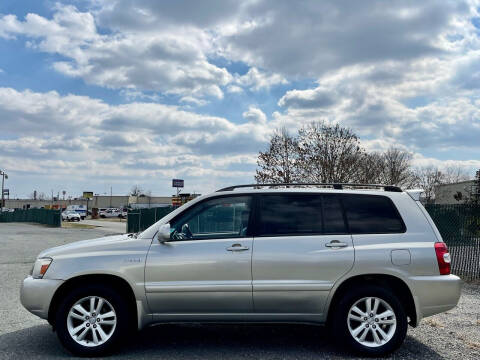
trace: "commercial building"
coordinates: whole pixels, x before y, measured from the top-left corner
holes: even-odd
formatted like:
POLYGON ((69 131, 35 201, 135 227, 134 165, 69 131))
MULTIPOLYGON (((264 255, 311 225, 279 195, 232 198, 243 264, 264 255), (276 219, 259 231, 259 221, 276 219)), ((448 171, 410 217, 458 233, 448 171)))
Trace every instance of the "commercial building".
POLYGON ((97 208, 123 208, 125 207, 140 208, 159 207, 172 205, 172 196, 107 196, 101 195, 103 196, 93 196, 93 198, 89 200, 83 198, 59 200, 17 199, 9 199, 5 200, 5 207, 12 209, 41 208, 47 208, 49 207, 65 209, 69 205, 84 205, 88 206, 88 209, 97 208))
POLYGON ((434 190, 435 196, 435 204, 460 204, 465 203, 465 200, 469 198, 472 192, 475 185, 473 180, 469 180, 456 183, 445 184, 437 185, 434 190))

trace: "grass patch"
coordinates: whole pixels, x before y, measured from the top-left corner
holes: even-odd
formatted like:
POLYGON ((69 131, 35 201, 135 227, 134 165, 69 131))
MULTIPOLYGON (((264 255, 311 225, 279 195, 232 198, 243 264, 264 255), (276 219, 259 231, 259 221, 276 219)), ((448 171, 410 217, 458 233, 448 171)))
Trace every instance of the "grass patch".
POLYGON ((68 222, 62 222, 62 228, 67 228, 86 229, 93 229, 97 227, 97 226, 85 224, 80 223, 68 222))
POLYGON ((125 223, 126 221, 126 219, 118 218, 119 217, 106 218, 102 218, 98 217, 100 218, 94 219, 91 220, 96 220, 110 222, 121 222, 125 223))

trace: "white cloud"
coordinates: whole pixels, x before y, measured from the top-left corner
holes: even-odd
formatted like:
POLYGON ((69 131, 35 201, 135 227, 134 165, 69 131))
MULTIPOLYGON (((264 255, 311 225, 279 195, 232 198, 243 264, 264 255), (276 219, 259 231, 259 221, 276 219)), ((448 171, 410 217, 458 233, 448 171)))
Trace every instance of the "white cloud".
POLYGON ((243 118, 250 122, 264 124, 268 121, 267 120, 265 113, 260 109, 254 106, 250 106, 249 109, 242 114, 243 118))
POLYGON ((335 104, 336 100, 336 96, 333 96, 334 89, 326 89, 319 87, 315 89, 311 89, 299 91, 300 90, 291 90, 287 91, 285 95, 279 100, 278 105, 283 107, 300 108, 326 108, 331 106, 335 104))
POLYGON ((480 157, 480 37, 470 18, 480 16, 478 0, 440 1, 390 1, 372 0, 347 2, 332 0, 303 2, 293 5, 289 0, 207 1, 160 2, 120 0, 105 2, 91 1, 83 12, 70 5, 55 4, 52 16, 46 17, 31 13, 20 19, 13 15, 0 16, 0 39, 22 42, 32 50, 56 55, 48 58, 54 71, 102 87, 116 90, 127 103, 114 105, 93 97, 0 88, 0 156, 3 164, 46 176, 56 168, 59 176, 94 174, 100 178, 128 182, 134 177, 163 178, 183 175, 193 178, 206 190, 226 179, 252 179, 257 152, 265 146, 271 130, 284 125, 292 131, 313 120, 323 120, 352 127, 370 149, 384 149, 393 143, 415 152, 415 163, 448 161, 462 157, 464 166, 477 166, 476 158, 480 157), (223 116, 213 116, 224 112, 226 105, 233 120, 243 116, 244 123, 238 124, 223 116), (270 110, 268 118, 261 108, 270 110), (203 114, 193 112, 198 107, 203 114))
POLYGON ((54 69, 68 76, 82 78, 88 83, 116 89, 129 89, 139 91, 157 91, 169 94, 194 97, 212 97, 221 99, 223 95, 221 88, 229 83, 232 77, 226 69, 218 67, 208 62, 206 54, 210 46, 211 37, 207 32, 200 29, 188 28, 177 29, 173 32, 164 29, 153 33, 146 32, 132 33, 115 33, 103 35, 98 32, 92 13, 78 11, 75 7, 57 5, 57 11, 50 20, 35 14, 28 14, 22 22, 13 15, 6 15, 0 18, 0 36, 8 38, 19 35, 32 39, 26 45, 44 52, 59 54, 68 60, 56 61, 53 65, 54 69))
POLYGON ((237 76, 236 81, 240 85, 248 87, 256 91, 263 89, 268 89, 274 85, 283 84, 287 84, 288 82, 284 77, 278 74, 270 74, 260 71, 256 68, 252 66, 247 73, 241 76, 237 76))
MULTIPOLYGON (((0 88, 0 132, 10 139, 0 139, 0 159, 4 167, 11 169, 13 174, 26 173, 34 177, 75 177, 76 181, 87 181, 92 177, 107 179, 113 177, 129 178, 142 177, 170 177, 183 173, 188 179, 210 176, 221 179, 221 186, 233 179, 243 178, 250 182, 257 151, 265 146, 269 130, 265 115, 260 109, 252 107, 245 113, 246 123, 236 124, 224 118, 198 114, 183 110, 176 106, 139 102, 111 106, 100 100, 82 96, 68 95, 63 96, 55 92, 38 93, 27 90, 21 92, 10 88, 0 88)), ((206 183, 198 191, 213 186, 206 183)))
POLYGON ((229 85, 227 88, 227 92, 230 93, 242 93, 243 91, 242 87, 235 85, 229 85))
POLYGON ((426 0, 421 3, 401 0, 385 3, 377 0, 354 2, 344 2, 335 0, 319 1, 308 1, 293 7, 290 0, 252 2, 239 16, 229 32, 218 40, 226 57, 277 73, 289 77, 318 77, 338 68, 355 64, 369 64, 387 61, 408 61, 428 56, 438 56, 448 49, 443 36, 459 33, 459 18, 465 19, 476 9, 474 4, 469 5, 467 1, 444 1, 426 0))

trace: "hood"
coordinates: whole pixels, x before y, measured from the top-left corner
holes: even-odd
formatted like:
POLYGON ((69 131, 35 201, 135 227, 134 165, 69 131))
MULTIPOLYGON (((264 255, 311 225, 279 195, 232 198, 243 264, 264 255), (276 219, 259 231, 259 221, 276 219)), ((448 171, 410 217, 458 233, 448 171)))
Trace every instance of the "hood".
POLYGON ((123 244, 128 241, 137 240, 125 234, 122 235, 117 235, 87 240, 78 241, 63 245, 47 249, 41 252, 37 257, 54 257, 60 255, 79 253, 87 251, 99 251, 107 249, 111 249, 117 246, 121 243, 123 244))

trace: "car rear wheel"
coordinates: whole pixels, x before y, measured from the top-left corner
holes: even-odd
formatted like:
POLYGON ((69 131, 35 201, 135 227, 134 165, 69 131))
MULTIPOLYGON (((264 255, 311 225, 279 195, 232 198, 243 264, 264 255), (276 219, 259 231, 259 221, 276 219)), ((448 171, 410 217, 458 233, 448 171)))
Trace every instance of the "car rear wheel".
POLYGON ((336 308, 333 319, 334 333, 336 338, 342 346, 346 344, 357 353, 369 356, 381 356, 386 355, 397 349, 404 341, 408 325, 407 315, 401 303, 394 293, 387 288, 371 285, 360 287, 355 287, 342 298, 336 308))
POLYGON ((129 331, 129 320, 127 304, 121 295, 113 289, 103 286, 92 284, 74 290, 67 295, 58 308, 55 320, 55 324, 58 336, 62 344, 73 354, 81 356, 95 356, 104 355, 112 352, 129 331))

